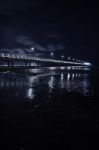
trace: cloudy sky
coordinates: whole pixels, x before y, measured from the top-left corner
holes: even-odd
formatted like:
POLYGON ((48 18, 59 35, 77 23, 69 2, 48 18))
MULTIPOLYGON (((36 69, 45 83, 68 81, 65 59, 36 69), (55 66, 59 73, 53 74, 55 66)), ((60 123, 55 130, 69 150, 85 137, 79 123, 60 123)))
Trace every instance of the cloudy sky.
POLYGON ((29 48, 33 46, 40 50, 41 51, 43 51, 48 54, 51 51, 55 51, 56 55, 60 55, 63 54, 66 56, 70 55, 76 57, 80 57, 78 58, 89 60, 93 62, 98 63, 98 55, 99 43, 98 45, 99 37, 99 13, 98 6, 99 5, 94 2, 74 2, 70 1, 68 2, 56 1, 32 0, 4 0, 0 1, 0 47, 7 48, 29 48))

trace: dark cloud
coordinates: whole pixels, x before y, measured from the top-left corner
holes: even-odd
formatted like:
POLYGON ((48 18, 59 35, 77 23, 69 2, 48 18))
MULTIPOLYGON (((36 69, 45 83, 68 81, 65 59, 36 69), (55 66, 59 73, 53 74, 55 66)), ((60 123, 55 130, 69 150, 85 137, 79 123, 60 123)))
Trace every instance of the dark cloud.
POLYGON ((20 43, 26 46, 33 46, 34 45, 33 41, 29 38, 25 36, 17 36, 16 39, 16 43, 20 43))
POLYGON ((0 47, 6 46, 11 47, 21 47, 27 48, 33 46, 42 51, 47 52, 52 51, 57 52, 62 51, 62 53, 67 54, 81 56, 81 57, 93 57, 93 54, 97 59, 99 44, 98 45, 99 37, 99 12, 98 7, 99 6, 94 3, 90 2, 89 4, 86 0, 86 2, 83 1, 78 3, 69 1, 63 2, 65 1, 47 1, 33 0, 35 1, 29 0, 4 0, 0 1, 0 21, 1 19, 0 26, 0 47), (94 55, 94 51, 95 49, 95 53, 94 55), (90 56, 89 56, 89 52, 90 52, 90 56))
POLYGON ((64 50, 64 48, 65 48, 63 44, 51 44, 47 45, 47 47, 48 51, 54 51, 52 52, 64 50))
POLYGON ((46 49, 39 44, 38 44, 35 42, 30 38, 26 36, 17 36, 16 39, 16 43, 18 44, 22 44, 22 45, 30 48, 33 47, 38 50, 41 51, 46 51, 46 49))
POLYGON ((58 34, 50 33, 46 33, 46 35, 44 35, 48 38, 53 39, 61 39, 62 37, 62 35, 61 35, 57 33, 58 34))
POLYGON ((0 1, 0 14, 10 15, 14 15, 19 12, 22 12, 29 11, 36 8, 39 4, 39 2, 38 1, 24 0, 2 0, 4 1, 0 1))

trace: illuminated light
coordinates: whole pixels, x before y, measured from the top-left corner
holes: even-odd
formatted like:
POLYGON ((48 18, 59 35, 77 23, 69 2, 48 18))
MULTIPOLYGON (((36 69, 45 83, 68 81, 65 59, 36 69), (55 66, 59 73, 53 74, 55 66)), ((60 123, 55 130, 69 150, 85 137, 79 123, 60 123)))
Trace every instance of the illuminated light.
POLYGON ((74 57, 73 60, 74 61, 75 61, 74 57))
POLYGON ((70 73, 68 73, 67 78, 67 80, 70 80, 70 73))
POLYGON ((68 57, 68 61, 69 60, 72 58, 68 57))
POLYGON ((73 72, 72 76, 72 80, 73 80, 75 76, 73 72))
POLYGON ((32 47, 31 50, 34 51, 34 47, 32 47))
POLYGON ((91 63, 87 62, 82 63, 87 66, 91 66, 91 63))
POLYGON ((33 99, 34 98, 33 89, 31 88, 29 88, 27 94, 28 98, 33 99))
POLYGON ((52 52, 49 54, 52 56, 55 54, 52 52))
POLYGON ((64 76, 62 72, 61 75, 62 78, 64 76))
POLYGON ((56 67, 49 67, 50 70, 52 70, 56 69, 56 67))
POLYGON ((49 82, 48 81, 49 89, 53 89, 54 85, 54 78, 55 77, 51 76, 49 82))
POLYGON ((64 80, 64 75, 65 74, 61 73, 61 80, 60 85, 62 89, 63 89, 65 85, 64 80))
POLYGON ((72 68, 69 66, 66 68, 69 70, 72 68))
MULTIPOLYGON (((23 56, 19 56, 11 55, 11 58, 26 59, 39 61, 52 62, 62 64, 70 64, 74 65, 72 64, 76 65, 89 66, 91 66, 91 63, 87 62, 82 62, 84 61, 79 62, 81 61, 77 59, 76 61, 73 57, 73 61, 74 60, 77 62, 70 61, 57 60, 53 59, 39 58, 35 57, 23 56)), ((4 58, 5 56, 2 52, 1 56, 4 58)), ((69 57, 68 57, 68 60, 72 59, 69 57)), ((53 57, 53 52, 51 54, 53 57)), ((61 56, 62 58, 65 56, 61 56)), ((6 56, 9 57, 9 56, 10 55, 6 56)), ((65 68, 60 68, 63 69, 65 68)), ((69 69, 71 68, 66 68, 69 69)))
POLYGON ((61 67, 61 70, 64 70, 65 68, 66 67, 61 67))
POLYGON ((63 59, 64 57, 62 54, 61 58, 63 59))
POLYGON ((64 78, 64 76, 62 72, 61 74, 61 80, 65 79, 64 78))

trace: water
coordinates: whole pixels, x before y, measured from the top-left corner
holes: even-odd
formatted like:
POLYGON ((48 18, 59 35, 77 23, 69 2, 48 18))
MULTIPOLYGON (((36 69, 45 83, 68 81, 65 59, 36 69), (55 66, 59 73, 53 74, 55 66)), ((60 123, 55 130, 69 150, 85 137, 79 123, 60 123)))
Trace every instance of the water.
POLYGON ((64 149, 72 149, 87 150, 91 148, 95 149, 96 144, 98 146, 99 124, 99 99, 98 85, 99 81, 98 77, 99 73, 98 70, 85 70, 87 69, 76 71, 78 70, 55 70, 51 69, 46 71, 42 70, 39 70, 37 75, 37 70, 35 71, 32 70, 19 72, 0 72, 0 114, 1 125, 0 132, 1 140, 0 149, 5 149, 6 146, 7 149, 20 150, 29 150, 41 148, 46 149, 51 148, 58 149, 59 147, 63 150, 64 149))

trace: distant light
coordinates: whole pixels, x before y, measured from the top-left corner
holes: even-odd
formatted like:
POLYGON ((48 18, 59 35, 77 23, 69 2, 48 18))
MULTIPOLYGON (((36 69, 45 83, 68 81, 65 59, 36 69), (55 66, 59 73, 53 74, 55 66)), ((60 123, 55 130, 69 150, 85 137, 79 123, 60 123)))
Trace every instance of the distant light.
POLYGON ((91 63, 87 62, 82 63, 87 66, 91 66, 91 63))
POLYGON ((74 61, 75 61, 74 57, 73 60, 74 61))
POLYGON ((56 67, 49 67, 50 70, 52 70, 56 69, 56 67))
POLYGON ((64 70, 65 68, 66 67, 61 67, 61 70, 64 70))
POLYGON ((53 54, 55 53, 51 52, 51 56, 55 55, 53 54))
POLYGON ((72 58, 68 57, 68 61, 69 60, 72 58))
POLYGON ((32 47, 31 50, 34 51, 34 47, 32 47))
POLYGON ((72 68, 69 66, 68 65, 67 70, 70 70, 72 68))
POLYGON ((63 59, 64 57, 62 54, 61 58, 63 59))

